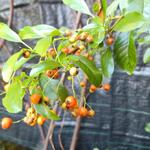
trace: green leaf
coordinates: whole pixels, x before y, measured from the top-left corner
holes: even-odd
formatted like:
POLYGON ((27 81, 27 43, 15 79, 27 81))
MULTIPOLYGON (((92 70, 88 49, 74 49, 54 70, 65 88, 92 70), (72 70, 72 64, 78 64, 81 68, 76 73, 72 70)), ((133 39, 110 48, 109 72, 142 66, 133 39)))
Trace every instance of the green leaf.
POLYGON ((150 48, 148 48, 144 54, 144 58, 143 59, 144 63, 149 63, 150 61, 150 48))
POLYGON ((61 65, 57 62, 53 60, 48 59, 45 61, 41 62, 33 67, 33 68, 30 73, 30 76, 37 76, 41 73, 49 69, 51 70, 56 68, 60 66, 61 65))
POLYGON ((120 0, 120 4, 119 4, 121 11, 125 11, 127 13, 132 12, 136 12, 143 13, 144 5, 144 1, 142 0, 120 0))
POLYGON ((86 58, 87 57, 81 56, 69 56, 68 59, 69 59, 76 65, 81 68, 86 75, 87 75, 89 82, 95 85, 95 86, 99 86, 101 84, 102 80, 102 74, 100 70, 98 69, 94 63, 94 62, 91 61, 86 58))
POLYGON ((36 104, 38 105, 34 105, 34 107, 37 113, 42 115, 42 116, 51 120, 60 120, 60 117, 55 114, 55 113, 51 111, 47 105, 43 104, 36 104))
POLYGON ((118 36, 114 45, 114 55, 115 61, 119 67, 127 72, 127 73, 132 74, 136 66, 136 49, 134 40, 133 35, 132 33, 120 33, 118 36))
POLYGON ((150 0, 144 0, 144 9, 143 14, 146 19, 150 19, 150 0))
POLYGON ((13 81, 8 90, 5 97, 2 100, 4 106, 9 113, 17 113, 22 111, 23 103, 23 101, 22 101, 25 94, 25 89, 22 88, 22 84, 21 81, 20 81, 16 79, 16 80, 13 81))
POLYGON ((114 62, 111 50, 109 48, 105 51, 104 52, 103 54, 102 52, 101 59, 101 65, 102 71, 104 75, 104 76, 108 77, 112 77, 111 76, 114 70, 114 62))
POLYGON ((52 43, 52 38, 45 37, 47 38, 43 38, 38 41, 34 49, 36 53, 37 53, 42 56, 46 55, 46 52, 51 45, 52 43))
POLYGON ((90 11, 85 1, 83 0, 63 0, 63 3, 70 7, 71 8, 82 13, 87 14, 91 16, 93 16, 90 11))
POLYGON ((22 55, 23 51, 20 51, 16 53, 11 56, 4 65, 2 71, 2 77, 5 82, 9 82, 10 79, 13 73, 15 66, 16 62, 21 55, 22 55))
POLYGON ((20 30, 19 35, 21 38, 22 39, 32 39, 43 38, 47 36, 51 36, 49 35, 53 36, 60 35, 60 34, 59 30, 51 26, 43 24, 39 25, 33 26, 26 26, 20 30))
POLYGON ((99 17, 95 17, 92 19, 92 23, 89 24, 83 27, 83 30, 87 32, 91 35, 93 36, 94 40, 94 44, 99 45, 103 40, 105 36, 105 30, 102 22, 101 22, 99 17))
POLYGON ((60 99, 63 103, 65 99, 68 95, 68 92, 66 88, 59 82, 61 81, 54 79, 46 77, 48 76, 41 75, 40 78, 40 86, 42 87, 44 95, 48 97, 50 98, 48 99, 55 100, 60 99))
POLYGON ((120 0, 116 0, 112 2, 107 8, 106 12, 107 16, 114 16, 115 12, 116 11, 118 6, 120 2, 120 0))
POLYGON ((17 33, 12 30, 8 27, 9 26, 5 24, 0 22, 0 38, 10 41, 15 42, 22 42, 20 38, 17 34, 17 33))
POLYGON ((150 132, 150 123, 147 123, 144 129, 145 129, 146 132, 150 132))
POLYGON ((22 66, 28 61, 37 55, 32 55, 34 54, 30 55, 30 57, 28 58, 21 57, 18 61, 17 60, 14 67, 14 71, 18 70, 21 66, 22 66))
POLYGON ((143 23, 144 20, 143 15, 139 14, 141 13, 136 12, 132 12, 127 14, 117 23, 116 24, 114 27, 114 29, 115 31, 126 32, 133 30, 140 27, 143 23))

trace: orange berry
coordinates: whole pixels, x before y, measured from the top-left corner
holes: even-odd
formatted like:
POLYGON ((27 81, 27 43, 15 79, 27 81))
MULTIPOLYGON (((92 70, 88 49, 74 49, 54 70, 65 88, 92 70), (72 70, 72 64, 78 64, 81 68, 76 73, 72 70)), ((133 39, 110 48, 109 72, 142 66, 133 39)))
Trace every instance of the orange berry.
POLYGON ((78 103, 75 97, 71 96, 68 96, 65 101, 66 105, 66 108, 69 109, 75 109, 73 108, 77 107, 78 103))
POLYGON ((80 34, 78 38, 80 38, 78 39, 83 41, 87 38, 88 34, 87 32, 84 32, 80 34))
POLYGON ((109 91, 111 88, 110 84, 105 84, 102 86, 105 91, 109 91))
POLYGON ((114 38, 112 37, 110 37, 106 39, 106 44, 110 46, 114 43, 114 38))
POLYGON ((81 53, 80 50, 78 50, 74 53, 76 56, 80 56, 81 53))
POLYGON ((45 117, 44 119, 44 117, 40 115, 37 119, 37 124, 42 125, 45 123, 46 119, 45 117))
POLYGON ((85 87, 86 85, 84 81, 81 81, 80 84, 81 87, 85 87))
POLYGON ((66 54, 70 53, 69 52, 69 48, 63 48, 61 51, 66 54))
POLYGON ((42 96, 38 94, 34 94, 30 96, 30 100, 32 104, 36 104, 40 103, 41 97, 42 96))
POLYGON ((89 91, 92 93, 96 91, 97 87, 95 85, 91 85, 89 91))
POLYGON ((84 45, 80 45, 79 47, 80 51, 82 51, 86 48, 85 47, 84 45))
POLYGON ((11 118, 6 117, 2 119, 1 124, 2 129, 7 129, 11 127, 13 122, 11 118))
POLYGON ((95 115, 95 111, 91 109, 91 110, 88 111, 88 115, 89 117, 93 117, 95 115))
POLYGON ((89 43, 93 42, 93 37, 90 35, 88 35, 86 39, 87 42, 89 43))
POLYGON ((47 53, 48 53, 49 56, 55 57, 56 56, 56 52, 54 48, 50 48, 47 53))
POLYGON ((73 33, 69 30, 68 29, 65 33, 65 36, 71 36, 72 34, 73 33))
POLYGON ((79 116, 83 117, 87 116, 88 112, 88 110, 84 107, 80 107, 79 110, 78 114, 79 112, 79 116))
POLYGON ((29 58, 30 56, 30 52, 29 51, 25 51, 23 54, 24 59, 25 58, 29 58))

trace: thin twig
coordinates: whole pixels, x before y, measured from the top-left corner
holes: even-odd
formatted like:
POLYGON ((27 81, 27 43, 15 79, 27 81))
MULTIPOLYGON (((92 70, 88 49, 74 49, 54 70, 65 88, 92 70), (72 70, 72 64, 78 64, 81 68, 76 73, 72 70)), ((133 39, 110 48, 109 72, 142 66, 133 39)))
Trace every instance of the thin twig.
MULTIPOLYGON (((70 150, 75 150, 77 141, 78 139, 78 135, 81 123, 81 117, 80 116, 76 119, 76 123, 73 134, 70 146, 70 150)), ((84 102, 84 98, 86 93, 86 86, 84 88, 82 88, 80 98, 80 107, 83 106, 84 102)), ((85 85, 87 84, 87 81, 86 76, 84 79, 85 85)))
MULTIPOLYGON (((51 146, 53 149, 54 150, 54 145, 52 140, 52 136, 55 125, 54 123, 56 123, 52 120, 50 123, 48 130, 48 131, 44 144, 44 150, 47 150, 48 146, 48 142, 50 138, 50 142, 51 146)), ((65 78, 66 73, 63 73, 61 77, 60 83, 61 82, 62 84, 65 78)), ((57 110, 58 106, 59 105, 55 105, 54 110, 57 110)))
POLYGON ((64 112, 63 117, 63 119, 61 123, 60 129, 58 135, 58 140, 61 150, 64 150, 64 146, 63 146, 61 137, 64 125, 65 120, 66 112, 64 112))
POLYGON ((42 140, 43 144, 45 139, 44 131, 42 126, 38 125, 38 126, 42 140))
MULTIPOLYGON (((10 0, 10 13, 7 24, 8 24, 9 27, 11 27, 13 19, 14 9, 14 5, 13 7, 14 3, 14 0, 10 0)), ((5 41, 4 40, 0 40, 0 47, 1 49, 4 45, 5 41)))

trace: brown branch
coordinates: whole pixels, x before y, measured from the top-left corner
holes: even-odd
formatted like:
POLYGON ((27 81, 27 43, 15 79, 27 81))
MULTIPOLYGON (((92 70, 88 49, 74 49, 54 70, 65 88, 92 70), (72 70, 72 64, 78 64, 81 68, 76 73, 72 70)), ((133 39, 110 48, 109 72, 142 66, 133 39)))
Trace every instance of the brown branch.
MULTIPOLYGON (((76 123, 73 134, 70 146, 70 150, 75 150, 77 141, 78 139, 78 135, 81 123, 81 117, 80 116, 76 119, 76 123)), ((84 88, 82 88, 80 98, 80 107, 83 106, 84 102, 84 98, 86 93, 86 86, 84 88)), ((87 85, 87 81, 86 76, 84 79, 85 85, 87 85)))
MULTIPOLYGON (((54 146, 52 139, 53 132, 55 125, 54 123, 56 122, 52 120, 50 123, 48 131, 44 144, 44 150, 47 150, 48 146, 48 142, 50 139, 51 148, 52 146, 53 150, 55 149, 54 146)), ((61 77, 60 83, 63 83, 65 78, 66 73, 63 73, 61 77)), ((57 110, 58 106, 58 104, 56 104, 54 108, 54 110, 57 110)))
POLYGON ((43 143, 44 143, 45 137, 43 129, 43 127, 39 125, 38 126, 40 133, 43 143))
POLYGON ((64 125, 66 113, 65 111, 63 115, 63 120, 62 120, 60 129, 58 135, 58 140, 61 150, 64 150, 64 146, 63 146, 61 137, 64 125))
MULTIPOLYGON (((8 24, 9 27, 11 27, 13 19, 14 9, 14 5, 13 7, 14 3, 14 0, 10 0, 10 13, 7 24, 8 24)), ((4 45, 5 41, 4 40, 0 40, 0 47, 1 49, 4 45)))

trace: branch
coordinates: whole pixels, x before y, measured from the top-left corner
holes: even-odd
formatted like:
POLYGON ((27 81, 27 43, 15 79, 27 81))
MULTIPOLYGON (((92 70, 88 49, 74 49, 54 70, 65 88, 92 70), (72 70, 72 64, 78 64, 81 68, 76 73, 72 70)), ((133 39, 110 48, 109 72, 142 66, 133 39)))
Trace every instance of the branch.
MULTIPOLYGON (((70 150, 75 150, 77 141, 78 139, 78 135, 81 123, 81 117, 79 116, 76 120, 76 124, 74 130, 71 143, 70 146, 70 150)), ((84 99, 86 92, 86 86, 83 88, 82 88, 81 92, 80 103, 80 107, 82 107, 84 103, 84 99)), ((85 76, 84 79, 85 85, 88 85, 87 84, 87 80, 85 76)))
MULTIPOLYGON (((47 150, 48 146, 48 142, 50 138, 50 143, 52 148, 54 149, 52 150, 55 150, 54 145, 52 140, 52 136, 55 125, 54 123, 56 123, 52 120, 50 123, 48 131, 44 144, 44 150, 47 150)), ((63 83, 65 78, 66 73, 63 73, 60 80, 60 83, 63 83)), ((57 110, 58 106, 58 104, 56 104, 54 108, 54 110, 57 110)))

